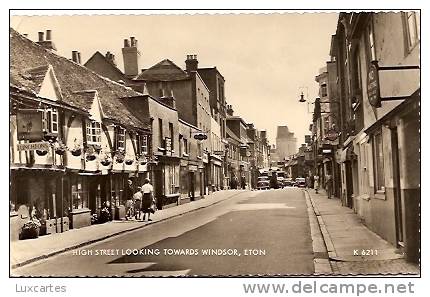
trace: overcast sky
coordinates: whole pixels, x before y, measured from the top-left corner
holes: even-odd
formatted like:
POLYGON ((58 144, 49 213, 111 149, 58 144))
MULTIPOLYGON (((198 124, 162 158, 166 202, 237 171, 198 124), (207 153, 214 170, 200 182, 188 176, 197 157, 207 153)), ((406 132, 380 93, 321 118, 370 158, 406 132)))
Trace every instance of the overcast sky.
POLYGON ((303 143, 305 134, 309 134, 308 130, 311 118, 306 104, 298 103, 300 88, 304 86, 308 88, 309 97, 312 101, 318 95, 318 87, 314 77, 329 58, 331 35, 335 33, 338 13, 286 13, 281 14, 235 15, 167 15, 99 16, 55 16, 11 17, 11 26, 21 33, 27 33, 29 38, 36 41, 38 31, 52 30, 52 38, 60 55, 71 58, 72 50, 80 50, 83 62, 87 61, 95 51, 105 52, 110 51, 116 55, 118 67, 123 70, 121 49, 123 45, 123 39, 133 36, 138 40, 141 53, 140 68, 148 68, 167 57, 184 69, 186 54, 197 54, 200 67, 217 67, 226 80, 226 92, 227 103, 232 104, 236 115, 242 116, 246 122, 253 122, 259 130, 267 130, 271 143, 275 143, 277 125, 287 125, 298 139, 298 144, 303 143))

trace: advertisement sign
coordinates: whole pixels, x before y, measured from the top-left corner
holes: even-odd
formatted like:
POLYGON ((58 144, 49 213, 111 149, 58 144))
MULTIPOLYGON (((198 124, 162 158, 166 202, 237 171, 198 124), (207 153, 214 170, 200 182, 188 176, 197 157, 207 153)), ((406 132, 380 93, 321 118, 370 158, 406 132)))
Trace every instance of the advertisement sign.
POLYGON ((26 151, 35 150, 48 151, 50 147, 49 143, 45 142, 34 142, 32 143, 18 143, 17 146, 17 150, 20 151, 26 151))
POLYGON ((330 141, 334 141, 338 138, 339 134, 336 130, 332 129, 331 129, 326 132, 325 139, 329 140, 330 141))
POLYGON ((370 64, 368 71, 367 78, 367 91, 369 103, 374 107, 381 107, 381 100, 379 84, 379 78, 377 61, 372 61, 370 64))
POLYGON ((17 132, 18 140, 23 140, 38 141, 43 139, 42 120, 42 112, 34 109, 32 110, 19 110, 17 114, 17 132))

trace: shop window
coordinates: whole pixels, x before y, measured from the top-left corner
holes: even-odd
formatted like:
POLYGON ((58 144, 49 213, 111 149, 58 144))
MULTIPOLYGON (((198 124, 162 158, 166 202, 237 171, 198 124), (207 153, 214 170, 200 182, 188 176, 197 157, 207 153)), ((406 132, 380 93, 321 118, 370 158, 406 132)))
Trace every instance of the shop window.
POLYGON ((78 178, 77 176, 71 186, 71 190, 72 198, 73 209, 81 209, 88 208, 88 190, 87 186, 86 181, 83 177, 79 176, 78 178))
POLYGON ((116 130, 117 135, 116 139, 117 150, 121 149, 125 150, 126 132, 126 130, 125 129, 121 127, 117 127, 117 132, 116 130))
POLYGON ((385 188, 384 165, 384 157, 383 146, 382 131, 381 129, 375 133, 373 139, 373 151, 374 169, 375 192, 385 192, 385 188))
POLYGON ((101 142, 101 125, 99 122, 91 121, 87 121, 86 124, 86 135, 87 143, 90 144, 100 144, 101 142))
POLYGON ((420 23, 419 14, 418 16, 416 12, 405 12, 404 17, 406 26, 406 36, 407 52, 408 52, 419 42, 420 38, 420 23))

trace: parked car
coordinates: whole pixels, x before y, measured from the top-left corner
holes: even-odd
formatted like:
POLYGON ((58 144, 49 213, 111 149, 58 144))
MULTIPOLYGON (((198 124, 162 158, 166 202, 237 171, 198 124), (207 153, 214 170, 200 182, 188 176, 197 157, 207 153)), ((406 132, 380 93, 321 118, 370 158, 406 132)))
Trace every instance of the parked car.
POLYGON ((257 182, 257 189, 259 190, 263 190, 270 189, 270 182, 268 177, 266 176, 259 176, 257 182))
POLYGON ((299 177, 295 179, 295 186, 298 187, 305 188, 306 186, 306 179, 302 177, 299 177))
POLYGON ((284 181, 284 186, 294 186, 295 183, 294 182, 292 178, 285 178, 284 181))

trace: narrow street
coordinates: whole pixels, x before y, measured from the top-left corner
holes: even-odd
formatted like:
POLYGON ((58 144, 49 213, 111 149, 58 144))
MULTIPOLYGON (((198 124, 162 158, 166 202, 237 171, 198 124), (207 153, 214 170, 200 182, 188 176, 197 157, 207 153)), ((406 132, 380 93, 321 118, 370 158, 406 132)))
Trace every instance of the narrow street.
POLYGON ((245 192, 203 209, 189 213, 84 247, 74 250, 12 270, 14 276, 133 276, 224 275, 269 275, 304 274, 309 275, 314 272, 312 242, 305 198, 302 190, 295 188, 288 188, 275 190, 245 192), (153 255, 126 255, 133 250, 145 251, 153 255), (206 248, 221 255, 203 255, 206 248), (174 255, 175 251, 189 254, 187 255, 174 255), (223 251, 232 255, 222 255, 223 251))

